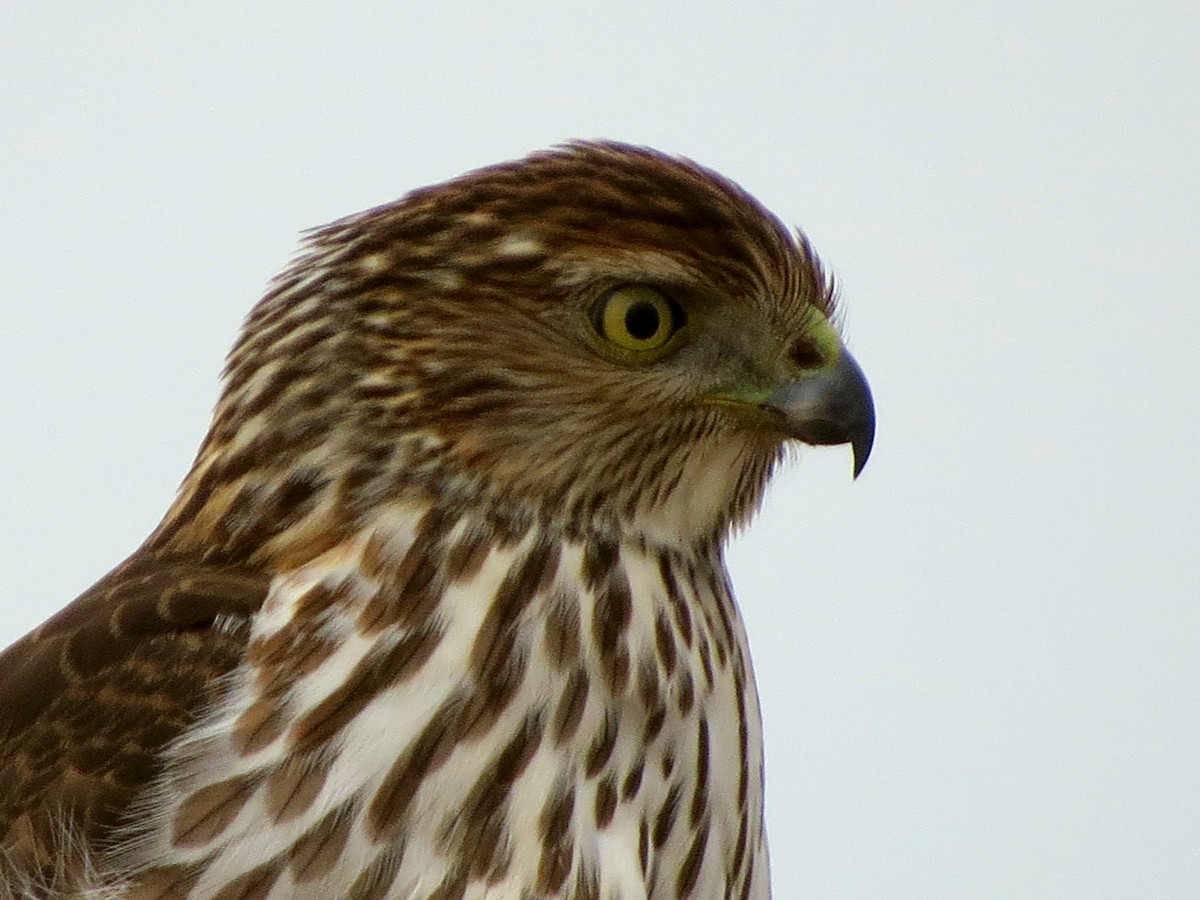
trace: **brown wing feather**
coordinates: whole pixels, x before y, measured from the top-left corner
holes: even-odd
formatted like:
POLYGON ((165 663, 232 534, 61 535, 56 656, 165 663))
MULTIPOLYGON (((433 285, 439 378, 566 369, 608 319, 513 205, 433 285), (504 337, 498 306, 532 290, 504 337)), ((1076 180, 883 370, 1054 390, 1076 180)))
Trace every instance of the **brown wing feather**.
POLYGON ((249 630, 232 626, 249 618, 263 603, 269 582, 268 574, 247 567, 209 564, 190 558, 167 558, 146 554, 132 557, 47 622, 0 654, 0 886, 18 882, 69 885, 71 868, 80 864, 80 850, 92 851, 105 842, 135 794, 158 774, 160 751, 190 723, 199 709, 212 700, 217 679, 237 665, 249 630), (69 833, 72 847, 62 845, 69 833))

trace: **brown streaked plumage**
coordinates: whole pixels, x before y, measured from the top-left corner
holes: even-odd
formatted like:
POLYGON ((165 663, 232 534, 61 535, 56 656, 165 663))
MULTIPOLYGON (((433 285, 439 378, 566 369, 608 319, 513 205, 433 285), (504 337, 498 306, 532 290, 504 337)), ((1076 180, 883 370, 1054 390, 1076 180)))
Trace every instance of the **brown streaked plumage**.
POLYGON ((747 646, 721 555, 725 535, 752 515, 788 440, 853 444, 857 473, 870 451, 874 418, 866 382, 831 327, 832 292, 811 250, 735 185, 691 163, 623 144, 579 143, 467 175, 318 230, 250 315, 230 357, 212 426, 171 510, 135 555, 58 615, 0 655, 0 881, 10 896, 161 898, 560 898, 601 900, 769 897, 762 814, 761 729, 747 646))

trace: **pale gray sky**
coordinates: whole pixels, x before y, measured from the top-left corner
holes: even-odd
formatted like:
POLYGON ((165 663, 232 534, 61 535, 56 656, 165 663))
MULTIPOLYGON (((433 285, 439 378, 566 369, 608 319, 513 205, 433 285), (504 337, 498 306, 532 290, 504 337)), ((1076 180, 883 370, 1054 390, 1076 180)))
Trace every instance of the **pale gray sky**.
POLYGON ((840 282, 849 342, 875 387, 880 424, 874 459, 855 484, 845 450, 806 450, 775 486, 763 514, 730 554, 754 650, 767 727, 769 815, 777 898, 1194 898, 1200 896, 1200 467, 1196 462, 1200 376, 1200 6, 1193 0, 1152 3, 529 3, 9 3, 0 6, 0 429, 0 645, 10 642, 78 594, 135 547, 163 513, 206 427, 223 355, 265 282, 287 261, 299 230, 396 197, 406 190, 573 137, 612 137, 687 155, 737 180, 787 221, 802 225, 840 282))

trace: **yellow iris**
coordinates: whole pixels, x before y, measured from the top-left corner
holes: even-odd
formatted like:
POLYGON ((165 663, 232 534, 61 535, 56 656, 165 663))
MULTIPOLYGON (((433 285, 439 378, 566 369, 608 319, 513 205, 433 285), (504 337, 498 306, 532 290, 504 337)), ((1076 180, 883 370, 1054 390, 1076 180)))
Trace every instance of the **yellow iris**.
POLYGON ((593 310, 593 322, 598 334, 620 349, 635 353, 646 353, 662 349, 683 324, 682 310, 659 291, 649 286, 633 284, 617 287, 605 293, 597 302, 593 310))

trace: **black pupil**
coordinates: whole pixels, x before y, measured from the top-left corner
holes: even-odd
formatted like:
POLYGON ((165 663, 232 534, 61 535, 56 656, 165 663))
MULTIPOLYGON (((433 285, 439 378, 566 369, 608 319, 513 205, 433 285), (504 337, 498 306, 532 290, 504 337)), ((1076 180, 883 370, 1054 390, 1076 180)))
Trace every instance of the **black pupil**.
POLYGON ((636 339, 644 341, 652 337, 660 330, 660 314, 658 309, 651 303, 643 301, 634 303, 626 312, 624 322, 628 333, 636 339))

